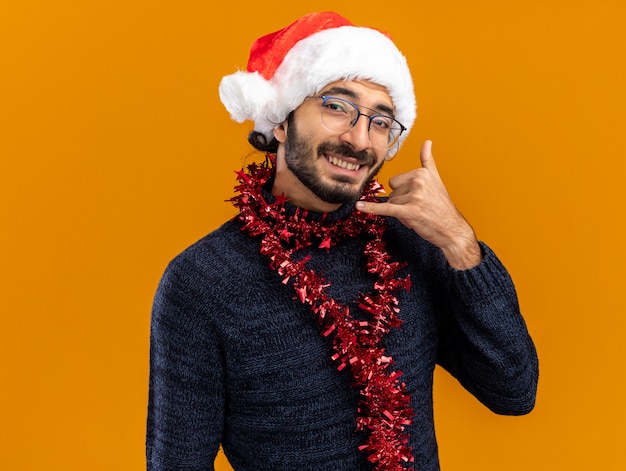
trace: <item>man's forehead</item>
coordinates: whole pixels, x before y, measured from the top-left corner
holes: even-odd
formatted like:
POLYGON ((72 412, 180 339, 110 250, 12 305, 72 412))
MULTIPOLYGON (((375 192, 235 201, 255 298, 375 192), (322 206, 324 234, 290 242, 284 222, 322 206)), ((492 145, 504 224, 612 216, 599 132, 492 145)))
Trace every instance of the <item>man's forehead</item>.
POLYGON ((330 83, 324 86, 321 90, 325 90, 331 88, 346 88, 351 90, 355 89, 362 90, 369 90, 373 92, 385 94, 391 100, 387 87, 371 81, 365 80, 339 80, 330 83))

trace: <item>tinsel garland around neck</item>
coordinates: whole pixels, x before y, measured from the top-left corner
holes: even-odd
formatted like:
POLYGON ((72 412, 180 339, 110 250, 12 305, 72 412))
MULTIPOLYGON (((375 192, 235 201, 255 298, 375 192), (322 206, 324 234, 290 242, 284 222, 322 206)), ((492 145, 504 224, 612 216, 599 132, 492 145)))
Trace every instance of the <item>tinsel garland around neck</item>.
MULTIPOLYGON (((278 195, 271 204, 264 196, 263 188, 274 175, 274 168, 266 161, 265 165, 251 164, 247 170, 237 172, 239 184, 234 188, 238 194, 230 200, 240 211, 239 218, 244 224, 242 229, 252 236, 261 236, 261 253, 269 258, 271 268, 277 271, 285 284, 291 283, 300 302, 309 305, 321 327, 322 335, 327 337, 334 333, 332 358, 338 365, 339 370, 349 367, 361 396, 358 406, 357 430, 366 432, 366 442, 358 448, 364 452, 377 471, 395 471, 406 470, 405 465, 414 461, 405 428, 412 423, 413 412, 405 383, 400 381, 401 372, 393 369, 394 361, 385 351, 382 338, 392 329, 400 326, 398 300, 394 293, 403 289, 410 290, 410 277, 398 278, 397 273, 405 264, 391 261, 382 236, 386 228, 383 217, 354 211, 345 219, 328 221, 326 213, 319 218, 308 217, 308 211, 297 208, 292 216, 286 214, 284 197, 278 195), (327 250, 342 240, 367 232, 371 237, 364 250, 367 260, 367 271, 377 276, 372 292, 358 295, 355 303, 368 314, 368 321, 352 318, 349 306, 340 303, 328 295, 326 289, 331 283, 306 266, 310 256, 295 261, 292 255, 298 250, 316 244, 320 249, 327 250)), ((363 193, 361 199, 373 201, 383 186, 372 180, 363 193)))

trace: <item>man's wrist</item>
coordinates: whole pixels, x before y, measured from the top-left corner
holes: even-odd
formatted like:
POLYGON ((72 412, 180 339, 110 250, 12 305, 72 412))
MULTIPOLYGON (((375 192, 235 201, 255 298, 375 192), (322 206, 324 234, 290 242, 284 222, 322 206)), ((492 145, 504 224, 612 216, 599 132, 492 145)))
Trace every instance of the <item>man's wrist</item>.
POLYGON ((457 243, 446 248, 442 248, 442 251, 449 265, 456 270, 465 270, 473 268, 481 263, 482 259, 482 252, 479 244, 475 237, 466 239, 462 239, 457 243))

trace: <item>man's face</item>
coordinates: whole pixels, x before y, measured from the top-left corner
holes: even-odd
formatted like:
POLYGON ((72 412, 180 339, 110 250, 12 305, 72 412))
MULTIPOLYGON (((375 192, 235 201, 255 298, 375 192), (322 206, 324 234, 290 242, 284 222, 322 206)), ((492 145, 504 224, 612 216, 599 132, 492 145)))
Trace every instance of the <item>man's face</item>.
MULTIPOLYGON (((321 120, 322 99, 308 99, 294 112, 294 116, 286 125, 286 133, 283 146, 286 171, 281 172, 280 161, 276 180, 283 178, 283 182, 278 182, 280 188, 293 203, 306 208, 329 210, 334 206, 355 201, 360 195, 364 185, 374 177, 384 163, 389 150, 372 147, 368 131, 368 119, 363 117, 349 130, 341 134, 330 131, 323 126, 321 120)), ((345 99, 362 106, 386 113, 393 108, 391 99, 384 87, 367 82, 348 82, 340 81, 329 84, 317 96, 330 95, 345 99)))

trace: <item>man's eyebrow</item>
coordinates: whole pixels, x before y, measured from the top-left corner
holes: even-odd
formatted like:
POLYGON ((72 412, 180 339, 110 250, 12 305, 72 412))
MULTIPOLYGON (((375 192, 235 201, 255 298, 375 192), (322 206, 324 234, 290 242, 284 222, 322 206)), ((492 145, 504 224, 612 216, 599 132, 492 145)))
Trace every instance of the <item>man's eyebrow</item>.
MULTIPOLYGON (((348 97, 354 100, 358 100, 359 96, 353 90, 343 87, 339 86, 335 86, 323 91, 320 95, 343 95, 348 97)), ((394 113, 393 109, 387 105, 383 104, 377 104, 373 110, 394 117, 394 113)))

